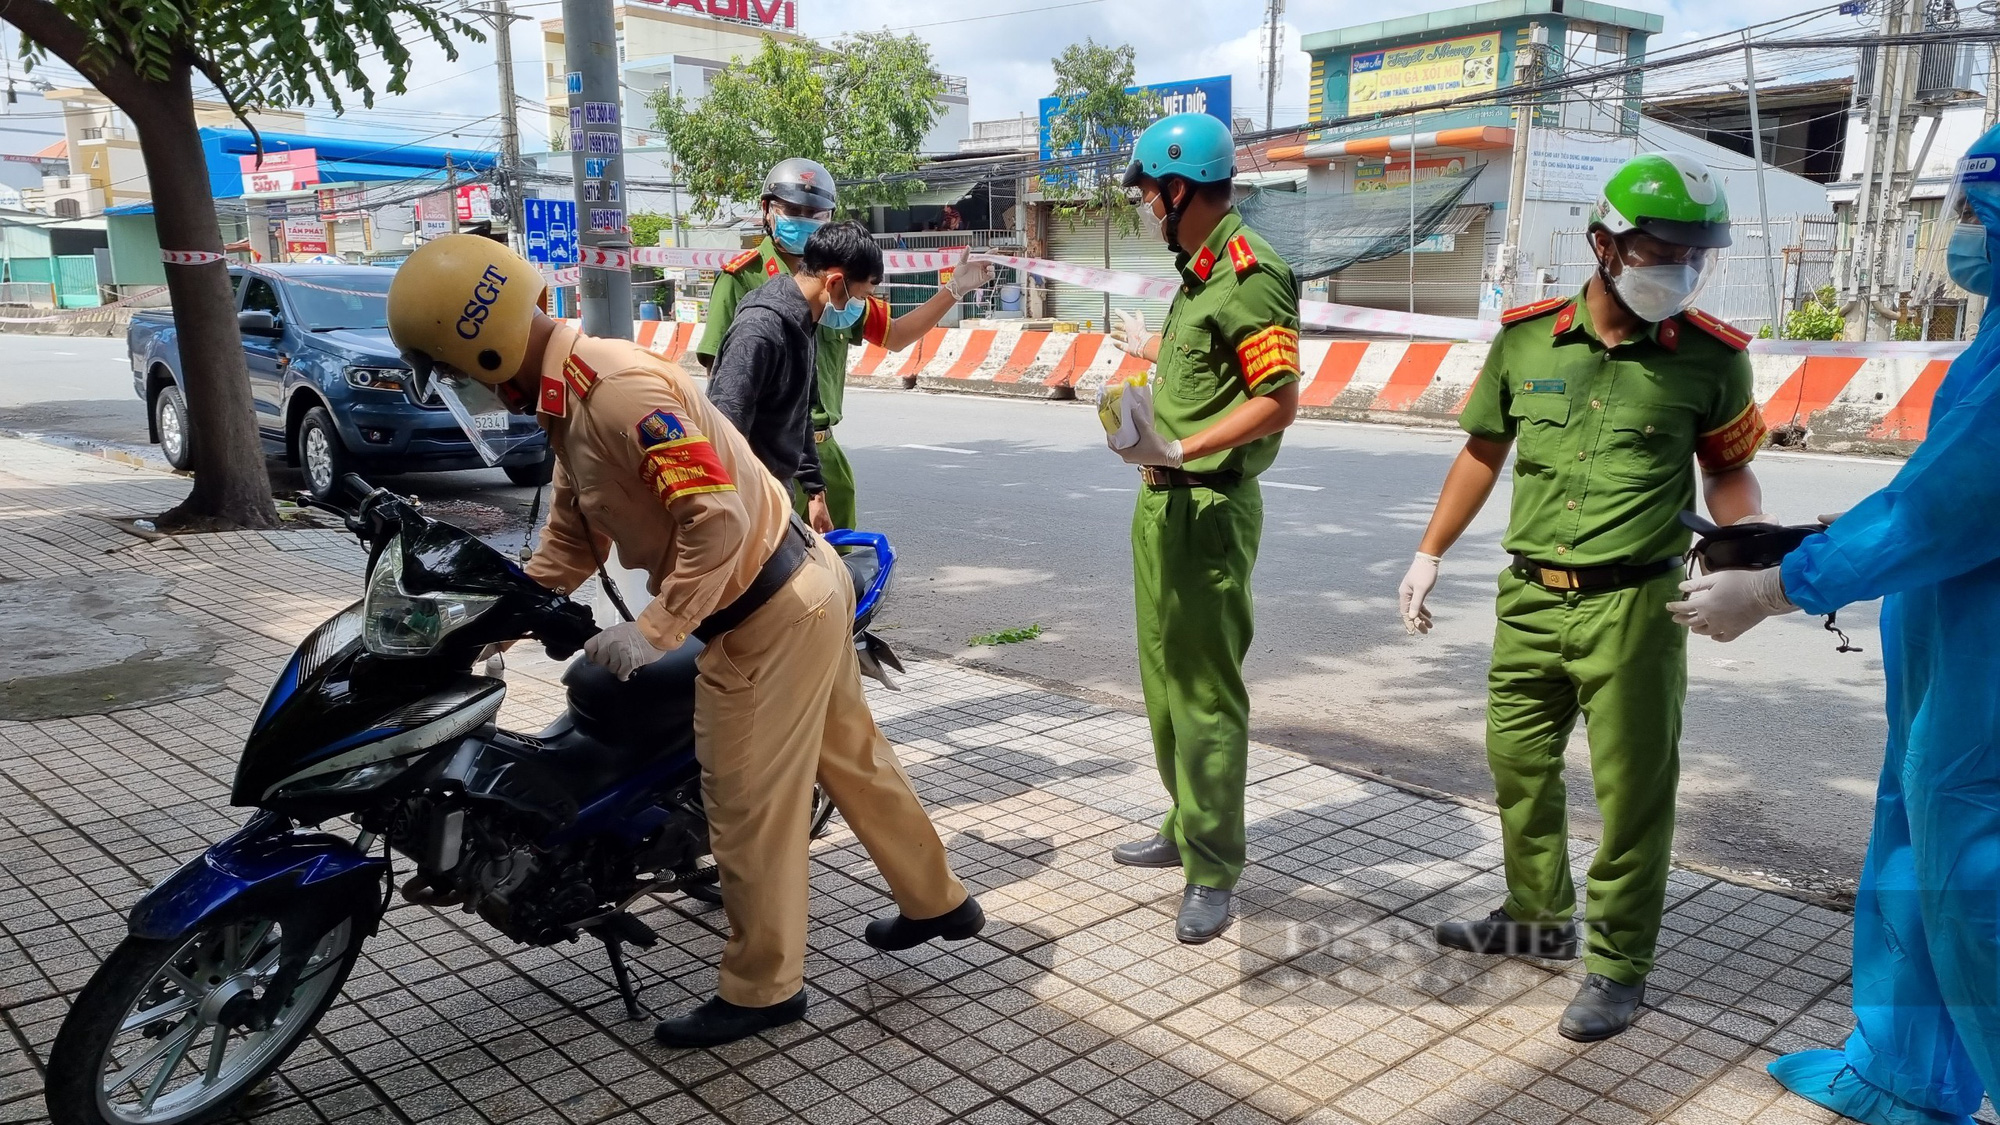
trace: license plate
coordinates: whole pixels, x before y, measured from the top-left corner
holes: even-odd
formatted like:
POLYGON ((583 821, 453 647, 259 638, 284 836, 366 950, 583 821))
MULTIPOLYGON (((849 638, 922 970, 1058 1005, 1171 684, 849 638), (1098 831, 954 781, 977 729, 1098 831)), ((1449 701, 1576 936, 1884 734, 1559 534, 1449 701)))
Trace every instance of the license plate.
POLYGON ((508 413, 504 411, 496 411, 474 415, 474 421, 477 429, 481 432, 505 432, 509 427, 510 422, 508 413))

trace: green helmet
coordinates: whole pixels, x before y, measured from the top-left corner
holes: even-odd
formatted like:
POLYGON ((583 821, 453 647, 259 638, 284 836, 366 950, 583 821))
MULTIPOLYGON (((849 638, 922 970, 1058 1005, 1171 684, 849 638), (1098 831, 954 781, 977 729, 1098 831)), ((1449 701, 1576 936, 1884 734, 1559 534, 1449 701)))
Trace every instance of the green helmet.
POLYGON ((1609 179, 1591 217, 1592 225, 1601 225, 1615 235, 1636 229, 1669 244, 1703 248, 1721 248, 1731 244, 1728 202, 1720 184, 1700 161, 1679 153, 1647 153, 1628 160, 1609 179))

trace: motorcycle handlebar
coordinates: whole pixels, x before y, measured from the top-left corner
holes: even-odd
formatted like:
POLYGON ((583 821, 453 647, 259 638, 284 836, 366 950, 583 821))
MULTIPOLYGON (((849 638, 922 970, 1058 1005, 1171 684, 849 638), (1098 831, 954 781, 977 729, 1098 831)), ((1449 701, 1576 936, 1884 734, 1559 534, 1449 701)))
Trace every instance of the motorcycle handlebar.
POLYGON ((599 631, 594 617, 588 607, 565 599, 558 604, 552 605, 535 625, 533 635, 542 641, 551 659, 565 660, 581 649, 586 642, 599 631))

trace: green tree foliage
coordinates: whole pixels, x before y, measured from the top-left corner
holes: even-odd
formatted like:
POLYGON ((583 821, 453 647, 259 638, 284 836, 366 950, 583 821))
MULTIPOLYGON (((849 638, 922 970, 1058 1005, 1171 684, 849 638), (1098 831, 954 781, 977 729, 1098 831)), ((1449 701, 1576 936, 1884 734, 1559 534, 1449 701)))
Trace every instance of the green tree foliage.
POLYGON ((1060 203, 1057 211, 1074 223, 1084 212, 1108 214, 1128 230, 1137 222, 1119 181, 1123 168, 1111 155, 1130 150, 1138 132, 1161 114, 1157 94, 1130 89, 1135 83, 1135 51, 1129 44, 1112 47, 1088 39, 1082 44, 1071 44, 1051 61, 1056 81, 1051 95, 1058 102, 1049 120, 1049 145, 1052 152, 1108 156, 1102 168, 1062 169, 1044 175, 1044 194, 1060 203))
POLYGON ((673 225, 672 216, 653 212, 636 212, 628 214, 628 222, 631 233, 631 241, 633 246, 661 246, 663 233, 671 232, 673 225))
POLYGON ((480 37, 477 31, 428 0, 6 0, 0 17, 22 32, 21 55, 29 67, 53 54, 83 75, 131 119, 139 134, 160 242, 167 249, 215 254, 215 262, 165 267, 180 344, 195 479, 188 498, 158 521, 165 528, 276 527, 278 520, 265 468, 226 268, 220 260, 222 240, 194 109, 196 74, 212 84, 240 117, 260 109, 324 102, 339 112, 349 95, 372 107, 375 90, 362 62, 378 57, 389 73, 384 90, 403 93, 412 62, 405 40, 428 37, 456 59, 452 36, 480 37))
MULTIPOLYGON (((669 140, 698 214, 714 215, 728 202, 756 200, 766 171, 782 159, 801 156, 820 161, 842 182, 892 176, 916 170, 920 144, 936 119, 945 83, 934 67, 928 45, 918 37, 874 32, 845 36, 828 47, 805 41, 782 44, 767 36, 759 53, 716 74, 705 98, 693 106, 680 94, 658 91, 647 100, 656 126, 669 140)), ((922 184, 909 179, 842 188, 841 207, 851 212, 873 204, 898 205, 922 184)))
MULTIPOLYGON (((1839 311, 1836 293, 1831 285, 1819 290, 1798 308, 1790 311, 1785 318, 1783 338, 1797 340, 1837 340, 1844 337, 1845 322, 1839 311)), ((1759 329, 1758 337, 1768 339, 1773 335, 1768 324, 1759 329)))

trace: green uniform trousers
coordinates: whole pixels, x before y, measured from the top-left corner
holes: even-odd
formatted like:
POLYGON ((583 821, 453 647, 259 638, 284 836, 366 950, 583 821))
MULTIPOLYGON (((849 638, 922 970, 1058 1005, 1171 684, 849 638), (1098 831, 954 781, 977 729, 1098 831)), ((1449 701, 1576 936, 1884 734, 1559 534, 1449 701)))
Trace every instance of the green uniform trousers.
POLYGON ((1577 905, 1568 854, 1564 752, 1579 713, 1586 722, 1596 799, 1603 824, 1602 841, 1587 874, 1586 969, 1628 985, 1641 981, 1653 966, 1671 857, 1686 671, 1686 632, 1663 607, 1679 597, 1677 568, 1634 587, 1592 594, 1551 591, 1507 571, 1499 578, 1498 616, 1489 681, 1487 748, 1501 815, 1508 896, 1503 909, 1517 921, 1569 921, 1577 905))
POLYGON ((1180 846, 1187 883, 1223 889, 1235 886, 1245 861, 1244 791, 1247 765, 1249 701, 1241 670, 1255 627, 1250 583, 1263 523, 1262 493, 1254 478, 1222 489, 1192 488, 1154 489, 1141 485, 1132 527, 1139 667, 1159 772, 1173 803, 1158 831, 1180 846))
MULTIPOLYGON (((828 436, 817 444, 823 479, 826 485, 826 497, 833 523, 836 529, 857 529, 857 503, 855 483, 850 463, 830 430, 828 436)), ((807 515, 807 498, 803 490, 794 482, 793 489, 795 511, 803 518, 807 515)))

